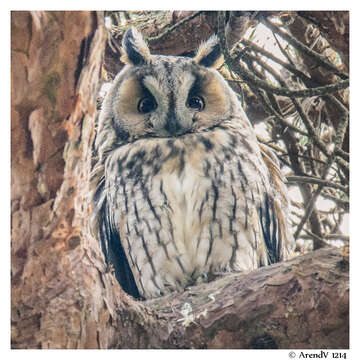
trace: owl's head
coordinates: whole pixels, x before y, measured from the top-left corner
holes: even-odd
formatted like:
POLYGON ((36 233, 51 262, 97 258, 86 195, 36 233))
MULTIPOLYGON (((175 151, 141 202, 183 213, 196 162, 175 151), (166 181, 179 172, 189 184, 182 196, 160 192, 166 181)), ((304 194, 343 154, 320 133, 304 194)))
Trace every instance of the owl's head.
POLYGON ((103 129, 112 130, 118 142, 145 137, 174 137, 185 136, 189 133, 204 131, 217 125, 231 116, 236 97, 231 89, 217 70, 224 63, 217 37, 213 36, 200 46, 194 58, 171 56, 151 55, 148 47, 141 34, 134 28, 130 28, 125 33, 122 43, 122 55, 121 59, 126 65, 117 76, 103 104, 103 110, 100 117, 99 132, 103 129))

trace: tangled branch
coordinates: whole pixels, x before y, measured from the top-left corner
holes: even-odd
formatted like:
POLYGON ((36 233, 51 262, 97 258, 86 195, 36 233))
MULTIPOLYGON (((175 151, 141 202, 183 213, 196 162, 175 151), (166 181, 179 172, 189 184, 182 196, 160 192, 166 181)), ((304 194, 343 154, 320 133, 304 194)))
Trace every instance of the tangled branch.
MULTIPOLYGON (((279 49, 287 61, 279 59, 271 52, 244 38, 230 51, 227 47, 225 30, 226 24, 226 12, 218 12, 218 35, 226 63, 233 75, 231 83, 246 84, 269 115, 268 121, 272 128, 276 128, 280 138, 273 137, 269 142, 260 137, 259 141, 268 144, 278 155, 280 160, 293 170, 287 177, 288 183, 297 184, 302 194, 304 213, 296 224, 294 232, 296 238, 302 237, 312 240, 315 248, 324 246, 329 240, 344 238, 335 234, 327 233, 325 229, 328 222, 316 209, 316 203, 320 197, 333 200, 335 205, 331 213, 339 213, 340 209, 348 208, 349 184, 348 180, 349 162, 349 154, 344 149, 344 139, 348 130, 349 112, 338 93, 349 87, 348 74, 343 73, 322 54, 315 51, 296 38, 296 35, 276 25, 267 18, 268 14, 260 12, 257 17, 273 34, 279 49), (301 62, 291 58, 278 39, 278 36, 292 46, 298 57, 310 56, 318 66, 329 72, 329 79, 337 77, 341 79, 323 85, 313 76, 311 69, 298 68, 301 62), (324 124, 321 118, 328 114, 332 106, 336 109, 338 124, 332 137, 328 139, 322 129, 331 129, 331 123, 324 124), (268 60, 275 62, 285 71, 282 75, 269 64, 268 60), (318 109, 314 106, 316 98, 321 98, 324 105, 318 109), (280 145, 275 145, 280 139, 284 141, 287 151, 280 145), (292 75, 287 78, 282 77, 287 73, 292 75), (278 86, 273 85, 275 79, 278 86), (331 190, 332 194, 327 193, 331 190)), ((337 229, 339 224, 332 228, 337 229)))

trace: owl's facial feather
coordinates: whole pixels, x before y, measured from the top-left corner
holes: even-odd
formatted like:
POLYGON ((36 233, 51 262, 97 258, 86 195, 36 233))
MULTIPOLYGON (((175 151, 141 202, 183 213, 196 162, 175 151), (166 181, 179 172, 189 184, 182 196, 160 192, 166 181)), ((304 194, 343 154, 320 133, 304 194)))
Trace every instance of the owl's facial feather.
POLYGON ((150 62, 142 67, 128 66, 123 71, 123 76, 119 78, 116 91, 116 101, 111 105, 114 116, 125 130, 129 132, 131 138, 136 138, 148 136, 155 137, 167 137, 180 136, 190 132, 202 131, 219 123, 225 118, 230 111, 232 95, 221 76, 214 70, 198 65, 190 58, 182 58, 177 62, 173 62, 173 58, 162 56, 152 56, 150 62))
POLYGON ((105 151, 109 151, 123 144, 141 138, 155 137, 162 138, 180 137, 188 134, 206 131, 220 124, 224 119, 228 119, 233 112, 234 104, 238 103, 235 94, 215 68, 220 64, 222 59, 216 36, 211 37, 208 41, 202 44, 194 58, 158 55, 151 55, 148 47, 141 35, 136 29, 132 28, 125 33, 123 40, 123 56, 121 60, 127 64, 117 76, 104 102, 99 124, 99 135, 97 139, 98 145, 105 151))

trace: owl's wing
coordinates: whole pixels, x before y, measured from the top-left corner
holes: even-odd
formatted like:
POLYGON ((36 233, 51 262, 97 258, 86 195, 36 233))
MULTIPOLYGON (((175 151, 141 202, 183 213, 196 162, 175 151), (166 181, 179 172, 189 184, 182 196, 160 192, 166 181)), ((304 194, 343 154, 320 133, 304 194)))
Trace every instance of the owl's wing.
POLYGON ((98 238, 100 239, 101 247, 105 257, 106 264, 109 266, 113 265, 116 278, 125 292, 131 295, 135 298, 141 298, 126 256, 120 240, 120 236, 114 225, 112 223, 111 216, 111 212, 102 188, 104 185, 104 181, 100 181, 96 193, 101 194, 100 196, 94 196, 95 210, 98 233, 98 238))
POLYGON ((285 185, 284 178, 280 170, 278 161, 271 149, 264 145, 259 144, 263 160, 269 171, 271 185, 274 193, 270 196, 265 194, 264 203, 259 210, 259 215, 263 234, 266 245, 268 249, 270 263, 272 263, 285 260, 291 257, 295 243, 289 224, 287 222, 288 210, 289 206, 288 201, 287 190, 285 185))

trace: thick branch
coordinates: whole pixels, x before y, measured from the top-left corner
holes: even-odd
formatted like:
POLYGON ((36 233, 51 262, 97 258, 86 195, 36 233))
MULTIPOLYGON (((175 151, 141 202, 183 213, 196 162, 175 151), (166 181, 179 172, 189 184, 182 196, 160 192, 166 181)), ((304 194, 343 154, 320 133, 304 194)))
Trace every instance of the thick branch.
MULTIPOLYGON (((149 348, 302 348, 349 348, 348 311, 349 307, 348 258, 343 257, 338 249, 326 248, 294 259, 285 263, 280 263, 245 274, 231 274, 211 283, 199 285, 179 294, 174 294, 161 298, 147 301, 141 305, 141 316, 130 319, 128 325, 131 329, 134 325, 141 328, 140 337, 144 340, 140 347, 149 348), (155 334, 159 334, 155 343, 155 334)), ((121 334, 122 324, 115 347, 127 347, 127 336, 140 336, 134 333, 128 335, 126 331, 121 334)), ((122 323, 125 311, 119 314, 122 323)))

